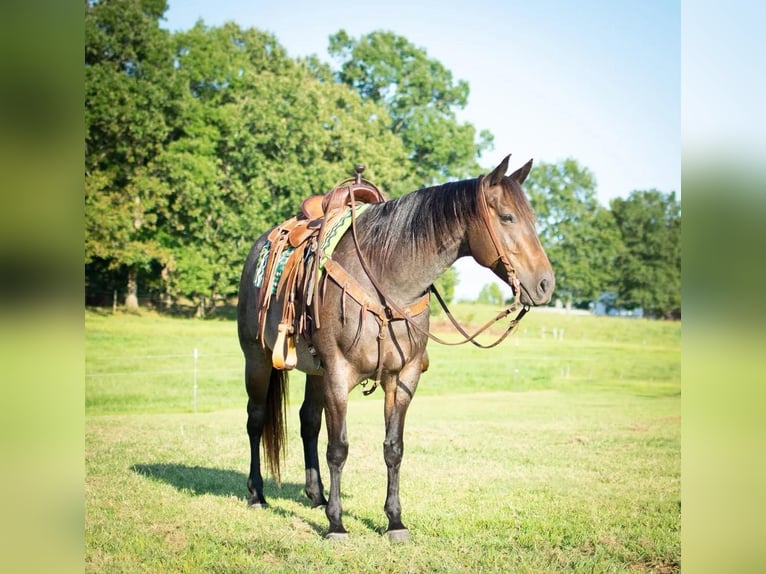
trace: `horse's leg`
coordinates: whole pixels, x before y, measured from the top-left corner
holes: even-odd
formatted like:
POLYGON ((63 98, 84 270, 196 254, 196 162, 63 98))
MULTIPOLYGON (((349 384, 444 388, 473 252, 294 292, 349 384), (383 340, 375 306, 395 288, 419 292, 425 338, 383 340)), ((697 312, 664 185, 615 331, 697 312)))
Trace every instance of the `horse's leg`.
POLYGON ((300 410, 301 434, 303 442, 306 477, 305 493, 311 499, 313 507, 327 506, 327 501, 324 495, 319 465, 318 450, 318 437, 321 427, 321 419, 324 406, 323 385, 323 376, 307 375, 304 400, 300 410))
POLYGON ((409 363, 398 375, 386 377, 384 383, 385 395, 384 414, 385 418, 386 436, 384 442, 384 459, 387 466, 387 494, 384 509, 389 520, 387 532, 390 541, 402 541, 409 540, 410 536, 408 529, 404 526, 401 520, 401 508, 399 496, 399 483, 400 467, 403 455, 403 437, 405 417, 408 408, 417 386, 420 375, 420 360, 409 363))
POLYGON ((247 410, 248 415, 247 422, 247 430, 250 447, 250 468, 247 486, 251 496, 248 502, 250 507, 259 508, 268 506, 263 494, 263 480, 260 467, 260 444, 265 418, 266 402, 270 380, 271 364, 266 358, 257 357, 257 350, 255 356, 246 358, 245 377, 248 397, 247 410))
POLYGON ((348 442, 346 428, 346 419, 348 395, 348 377, 343 374, 333 373, 326 369, 324 390, 325 402, 325 415, 328 436, 327 459, 330 475, 330 489, 329 498, 326 508, 326 514, 330 524, 326 539, 347 539, 347 532, 342 523, 341 491, 341 478, 342 470, 348 455, 348 442))

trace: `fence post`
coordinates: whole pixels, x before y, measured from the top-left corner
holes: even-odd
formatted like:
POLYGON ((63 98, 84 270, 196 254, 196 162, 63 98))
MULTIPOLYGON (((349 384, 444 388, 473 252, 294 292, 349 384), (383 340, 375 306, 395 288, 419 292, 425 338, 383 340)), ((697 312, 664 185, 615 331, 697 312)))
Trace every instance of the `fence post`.
POLYGON ((198 348, 195 347, 193 353, 194 362, 193 371, 193 412, 196 413, 197 411, 197 368, 198 352, 198 348))

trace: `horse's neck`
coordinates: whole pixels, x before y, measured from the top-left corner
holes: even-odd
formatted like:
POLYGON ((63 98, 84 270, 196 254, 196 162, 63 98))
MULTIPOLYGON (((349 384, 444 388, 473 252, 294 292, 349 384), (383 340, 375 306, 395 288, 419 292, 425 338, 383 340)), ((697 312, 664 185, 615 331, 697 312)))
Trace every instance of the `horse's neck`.
POLYGON ((436 255, 429 255, 425 256, 417 252, 402 249, 402 256, 397 258, 397 263, 389 267, 383 275, 387 288, 396 290, 404 299, 413 300, 423 294, 438 278, 447 268, 455 262, 459 255, 460 247, 460 241, 455 241, 453 246, 447 246, 436 255))
POLYGON ((432 238, 438 247, 431 250, 425 249, 419 250, 415 248, 411 237, 400 237, 397 242, 401 247, 397 250, 395 256, 391 257, 379 270, 381 281, 387 290, 396 291, 402 298, 413 300, 422 295, 438 278, 442 273, 460 257, 468 254, 465 239, 465 222, 456 218, 448 236, 432 238))

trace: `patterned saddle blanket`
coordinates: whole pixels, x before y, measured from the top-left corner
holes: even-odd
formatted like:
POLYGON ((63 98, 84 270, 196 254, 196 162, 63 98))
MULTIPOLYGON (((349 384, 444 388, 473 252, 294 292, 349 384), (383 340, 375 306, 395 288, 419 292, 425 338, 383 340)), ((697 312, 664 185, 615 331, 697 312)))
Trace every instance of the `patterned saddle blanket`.
MULTIPOLYGON (((304 252, 304 260, 309 261, 315 257, 318 251, 322 255, 317 259, 319 273, 323 271, 327 260, 331 257, 337 244, 351 225, 351 207, 349 206, 337 212, 333 220, 325 223, 328 229, 319 245, 309 241, 304 252)), ((293 245, 288 245, 283 248, 275 267, 271 283, 272 294, 276 294, 278 285, 288 261, 293 255, 296 249, 293 245)), ((272 243, 268 239, 258 256, 254 280, 255 287, 262 288, 268 260, 272 250, 272 243)), ((371 204, 364 203, 355 205, 355 217, 359 217, 371 204)))

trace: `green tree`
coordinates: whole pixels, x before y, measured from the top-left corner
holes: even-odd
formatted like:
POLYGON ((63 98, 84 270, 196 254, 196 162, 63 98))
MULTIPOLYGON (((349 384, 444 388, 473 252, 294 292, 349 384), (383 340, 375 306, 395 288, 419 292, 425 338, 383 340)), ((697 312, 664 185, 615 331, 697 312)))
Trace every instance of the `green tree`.
POLYGON ((254 30, 242 30, 234 23, 218 28, 208 28, 200 22, 193 29, 173 36, 176 73, 184 88, 176 139, 167 146, 157 161, 156 177, 166 183, 170 191, 158 238, 170 254, 164 270, 166 289, 172 300, 183 296, 196 302, 198 316, 204 316, 215 300, 235 292, 242 261, 252 238, 252 228, 267 228, 269 206, 263 209, 263 202, 255 200, 264 192, 250 185, 249 174, 237 163, 243 150, 237 149, 242 103, 252 91, 251 86, 264 76, 292 63, 272 35, 254 30))
POLYGON ((654 189, 632 192, 627 199, 618 198, 611 200, 611 209, 626 248, 616 262, 619 270, 618 285, 618 304, 629 307, 643 307, 648 316, 671 318, 680 318, 681 310, 681 207, 674 192, 666 193, 654 189))
POLYGON ((137 307, 137 276, 166 255, 155 236, 158 212, 166 200, 167 188, 152 175, 154 161, 172 135, 171 123, 176 103, 172 54, 168 33, 160 29, 158 23, 166 8, 165 0, 103 0, 85 3, 85 264, 117 271, 127 270, 127 307, 137 307))
POLYGON ((502 305, 503 301, 503 297, 502 292, 497 283, 488 283, 483 286, 479 293, 477 300, 480 303, 495 305, 502 305))
POLYGON ((623 248, 619 231, 609 211, 598 203, 596 195, 596 182, 592 173, 572 158, 556 163, 541 163, 534 166, 525 184, 525 189, 536 212, 538 232, 551 262, 556 278, 556 296, 583 307, 605 292, 614 289, 616 282, 616 261, 623 248))
MULTIPOLYGON (((100 0, 86 3, 86 103, 85 256, 87 284, 123 281, 128 285, 126 302, 136 304, 137 282, 162 289, 171 300, 183 297, 196 301, 200 316, 218 298, 236 293, 242 261, 253 240, 271 226, 295 214, 305 196, 327 192, 336 182, 351 175, 356 162, 369 165, 365 175, 392 198, 446 173, 475 172, 475 156, 490 136, 476 144, 474 127, 456 123, 453 108, 465 106, 467 84, 453 84, 449 72, 399 37, 383 36, 401 51, 404 74, 393 80, 429 84, 401 90, 400 98, 380 99, 337 80, 328 67, 313 59, 293 61, 271 34, 230 24, 210 28, 200 22, 187 32, 170 35, 157 25, 166 8, 165 0, 100 0)), ((449 272, 439 281, 451 292, 449 272)))
POLYGON ((460 178, 475 175, 479 170, 477 157, 492 145, 492 134, 485 130, 478 133, 472 124, 457 122, 455 111, 465 108, 469 93, 469 85, 463 80, 455 82, 450 71, 436 60, 429 59, 426 51, 413 45, 405 38, 388 31, 376 31, 353 40, 343 29, 330 38, 329 52, 339 63, 337 79, 355 90, 366 100, 379 104, 385 108, 390 116, 389 129, 401 139, 408 153, 409 167, 413 180, 419 185, 430 185, 452 177, 460 178))
MULTIPOLYGON (((444 271, 434 283, 435 286, 445 303, 449 305, 453 300, 455 287, 458 281, 458 273, 452 265, 444 271)), ((432 296, 430 302, 430 310, 432 315, 437 315, 442 312, 442 308, 435 296, 432 296)))
POLYGON ((199 22, 193 29, 175 36, 177 73, 187 87, 179 138, 170 144, 160 160, 159 176, 171 188, 162 242, 172 253, 168 269, 168 284, 172 297, 183 295, 197 301, 199 315, 217 297, 236 293, 241 264, 253 239, 267 228, 297 213, 304 197, 328 191, 339 180, 351 175, 353 165, 360 162, 370 165, 365 174, 393 196, 404 191, 400 182, 405 179, 405 153, 401 142, 387 130, 388 115, 380 106, 363 100, 346 86, 320 81, 305 65, 290 59, 272 35, 253 29, 244 30, 232 23, 210 28, 199 22))

